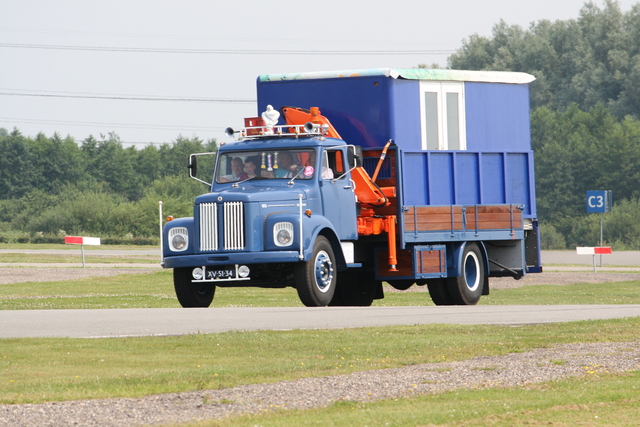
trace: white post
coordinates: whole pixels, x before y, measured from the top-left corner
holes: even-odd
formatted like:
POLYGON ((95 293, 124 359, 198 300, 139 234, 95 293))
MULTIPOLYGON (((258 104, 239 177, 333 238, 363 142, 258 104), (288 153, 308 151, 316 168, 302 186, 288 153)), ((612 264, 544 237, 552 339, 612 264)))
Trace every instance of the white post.
POLYGON ((304 246, 303 225, 303 195, 299 193, 299 217, 300 225, 299 223, 300 243, 300 250, 299 259, 302 260, 304 259, 304 246))
POLYGON ((83 268, 85 268, 85 257, 84 248, 84 244, 81 244, 82 263, 83 268))
POLYGON ((163 202, 159 200, 159 223, 160 243, 160 261, 162 264, 163 260, 163 215, 162 206, 163 202))
MULTIPOLYGON (((600 247, 603 247, 603 213, 601 213, 600 224, 600 247)), ((600 267, 602 267, 603 263, 602 264, 603 259, 602 258, 602 254, 600 254, 600 267)))

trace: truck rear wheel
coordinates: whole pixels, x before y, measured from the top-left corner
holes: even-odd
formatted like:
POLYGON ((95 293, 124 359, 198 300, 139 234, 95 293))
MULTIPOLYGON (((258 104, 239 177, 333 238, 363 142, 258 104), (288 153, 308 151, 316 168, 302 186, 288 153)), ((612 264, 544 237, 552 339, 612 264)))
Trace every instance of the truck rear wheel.
POLYGON ((209 307, 214 297, 215 287, 212 283, 192 283, 191 268, 175 268, 173 272, 174 280, 174 286, 177 298, 181 305, 186 308, 205 307, 209 307))
POLYGON ((295 279, 296 288, 300 299, 305 306, 312 307, 327 306, 331 301, 334 295, 336 288, 337 274, 335 258, 332 248, 328 240, 322 236, 318 236, 314 244, 313 252, 311 257, 308 261, 296 264, 295 279))
POLYGON ((485 278, 485 272, 483 258, 481 251, 476 243, 468 243, 465 247, 462 259, 462 273, 460 277, 447 278, 447 287, 454 304, 461 305, 473 305, 477 304, 482 294, 485 278))

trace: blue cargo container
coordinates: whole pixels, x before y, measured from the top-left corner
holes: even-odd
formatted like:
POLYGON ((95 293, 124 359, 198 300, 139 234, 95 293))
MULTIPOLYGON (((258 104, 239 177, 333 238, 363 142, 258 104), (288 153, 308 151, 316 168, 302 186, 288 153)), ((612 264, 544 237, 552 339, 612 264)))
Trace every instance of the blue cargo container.
POLYGON ((484 204, 516 204, 525 206, 525 218, 536 218, 534 181, 529 118, 529 84, 535 78, 525 73, 411 69, 376 69, 333 72, 304 73, 260 76, 257 81, 258 111, 264 111, 267 106, 318 106, 323 115, 328 118, 346 142, 366 148, 380 148, 391 138, 402 151, 402 180, 412 185, 400 187, 404 203, 413 205, 484 204), (455 150, 450 150, 452 144, 456 145, 455 150))

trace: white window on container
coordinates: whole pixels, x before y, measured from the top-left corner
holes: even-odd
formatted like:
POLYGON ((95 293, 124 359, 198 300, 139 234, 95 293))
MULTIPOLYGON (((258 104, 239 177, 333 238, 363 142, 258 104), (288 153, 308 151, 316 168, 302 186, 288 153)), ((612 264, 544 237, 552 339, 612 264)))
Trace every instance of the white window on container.
POLYGON ((466 126, 464 108, 464 84, 460 82, 432 82, 422 81, 420 85, 421 94, 422 140, 422 148, 429 150, 466 150, 466 126))

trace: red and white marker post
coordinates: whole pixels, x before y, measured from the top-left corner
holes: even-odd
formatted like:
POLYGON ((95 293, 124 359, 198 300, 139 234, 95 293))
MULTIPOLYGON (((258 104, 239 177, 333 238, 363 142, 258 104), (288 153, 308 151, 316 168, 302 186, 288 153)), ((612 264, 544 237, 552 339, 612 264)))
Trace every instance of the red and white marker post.
POLYGON ((83 268, 85 268, 85 264, 84 245, 100 245, 100 238, 92 237, 67 236, 66 236, 65 237, 65 244, 77 244, 81 245, 82 261, 83 268))
POLYGON ((611 247, 577 247, 576 250, 578 255, 592 255, 593 260, 593 264, 594 274, 596 271, 596 260, 595 256, 598 255, 612 254, 612 250, 611 247))

